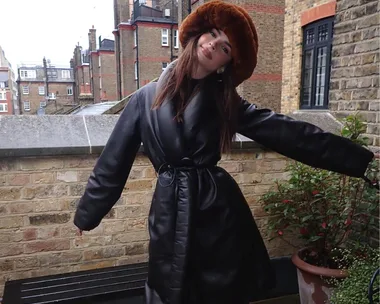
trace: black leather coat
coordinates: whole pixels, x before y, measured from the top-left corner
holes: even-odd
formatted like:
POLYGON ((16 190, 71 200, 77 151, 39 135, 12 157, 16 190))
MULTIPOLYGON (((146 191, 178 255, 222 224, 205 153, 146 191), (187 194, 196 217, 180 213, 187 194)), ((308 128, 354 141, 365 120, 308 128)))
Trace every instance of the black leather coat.
MULTIPOLYGON (((159 175, 149 214, 150 245, 149 250, 149 272, 146 290, 147 303, 194 304, 233 304, 248 303, 248 298, 265 290, 273 285, 275 279, 269 264, 269 258, 263 241, 246 202, 237 184, 229 174, 217 165, 221 157, 219 149, 219 131, 214 101, 208 99, 203 90, 196 94, 186 109, 182 124, 173 120, 174 111, 170 101, 157 110, 151 110, 157 84, 151 83, 140 89, 133 95, 119 119, 90 177, 84 194, 80 201, 74 220, 76 226, 83 230, 90 230, 96 227, 120 197, 141 142, 146 153, 159 175)), ((266 109, 258 109, 246 101, 241 100, 238 132, 281 154, 310 165, 358 177, 362 177, 373 156, 371 152, 343 138, 325 132, 313 125, 295 120, 266 109)))

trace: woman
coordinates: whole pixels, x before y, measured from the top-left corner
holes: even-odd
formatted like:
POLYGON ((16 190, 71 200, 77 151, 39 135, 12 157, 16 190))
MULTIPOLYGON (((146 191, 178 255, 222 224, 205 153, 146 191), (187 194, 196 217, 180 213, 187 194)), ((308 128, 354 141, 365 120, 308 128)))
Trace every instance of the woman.
POLYGON ((146 288, 146 300, 148 304, 168 303, 173 304, 193 303, 243 304, 273 286, 274 279, 266 249, 248 206, 237 184, 229 174, 217 165, 223 151, 228 151, 234 134, 238 132, 281 154, 310 165, 362 178, 374 154, 344 138, 324 132, 315 126, 266 110, 260 110, 238 96, 235 88, 243 81, 250 77, 256 65, 258 42, 255 28, 248 14, 240 7, 218 1, 213 1, 201 6, 184 20, 180 32, 180 40, 184 49, 179 59, 168 67, 156 84, 149 84, 137 91, 131 98, 120 118, 90 177, 84 194, 79 203, 74 222, 80 230, 90 230, 96 227, 120 197, 135 157, 141 142, 158 175, 158 179, 149 215, 150 244, 149 249, 149 272, 146 288))

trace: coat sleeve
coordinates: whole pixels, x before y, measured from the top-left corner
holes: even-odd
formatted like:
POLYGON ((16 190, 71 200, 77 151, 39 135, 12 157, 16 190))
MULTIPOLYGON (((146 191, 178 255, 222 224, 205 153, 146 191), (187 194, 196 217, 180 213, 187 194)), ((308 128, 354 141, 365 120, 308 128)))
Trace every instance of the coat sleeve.
POLYGON ((252 104, 243 99, 240 108, 238 127, 238 133, 248 137, 253 140, 266 147, 285 156, 311 166, 336 172, 355 177, 363 177, 369 163, 373 159, 374 155, 371 151, 343 137, 324 131, 316 126, 309 123, 295 120, 287 116, 275 113, 268 109, 258 109, 252 104))
POLYGON ((84 193, 79 202, 74 219, 74 223, 80 230, 91 230, 98 226, 102 219, 110 210, 120 197, 129 174, 136 155, 141 143, 139 120, 139 109, 137 92, 131 98, 119 118, 90 176, 84 193))

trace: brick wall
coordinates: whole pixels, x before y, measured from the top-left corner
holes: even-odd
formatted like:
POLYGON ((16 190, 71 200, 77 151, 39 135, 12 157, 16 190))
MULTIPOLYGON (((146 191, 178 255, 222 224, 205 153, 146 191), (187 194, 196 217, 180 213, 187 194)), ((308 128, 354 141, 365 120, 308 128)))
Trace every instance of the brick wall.
POLYGON ((334 30, 334 36, 332 54, 332 65, 330 89, 330 109, 337 117, 343 117, 358 110, 362 116, 367 122, 367 135, 370 139, 370 145, 380 147, 380 102, 379 77, 380 45, 379 40, 380 8, 378 0, 363 0, 359 1, 347 0, 337 0, 337 12, 334 30))
MULTIPOLYGON (((146 158, 140 153, 136 159, 122 197, 100 225, 91 232, 87 232, 81 237, 77 236, 73 221, 75 207, 84 190, 89 175, 96 160, 95 156, 73 156, 0 159, 0 244, 0 295, 6 280, 25 278, 138 262, 147 260, 147 246, 148 242, 147 217, 156 179, 154 171, 146 158)), ((256 219, 264 238, 269 239, 265 228, 266 218, 264 212, 257 202, 258 198, 272 186, 275 178, 283 178, 286 159, 276 154, 259 150, 241 150, 224 157, 220 165, 230 172, 239 184, 256 219)), ((280 256, 289 254, 293 251, 278 239, 267 244, 270 256, 280 256)))
POLYGON ((170 39, 173 39, 174 31, 178 28, 175 24, 172 29, 169 24, 162 25, 151 23, 138 23, 138 33, 139 37, 138 41, 139 59, 139 68, 140 86, 141 86, 149 82, 153 79, 160 76, 162 72, 162 63, 165 62, 169 64, 171 61, 172 56, 178 56, 178 49, 174 48, 174 44, 170 39), (164 28, 169 29, 169 46, 161 46, 161 30, 164 28))
POLYGON ((120 43, 119 44, 121 48, 114 51, 120 52, 120 61, 121 87, 121 91, 122 97, 124 97, 135 91, 137 89, 137 85, 135 79, 135 75, 134 64, 136 56, 136 51, 134 47, 133 49, 134 44, 133 27, 129 25, 119 26, 120 43))
POLYGON ((100 58, 101 65, 100 69, 101 85, 100 96, 102 101, 105 100, 113 101, 118 100, 116 91, 117 89, 116 83, 117 79, 116 74, 116 67, 115 52, 105 51, 98 51, 100 58))
POLYGON ((99 65, 99 55, 97 52, 93 51, 92 53, 91 51, 90 62, 90 69, 91 89, 93 93, 94 101, 95 102, 100 102, 100 87, 99 76, 100 72, 99 65))
POLYGON ((302 26, 327 16, 325 12, 335 8, 335 1, 327 0, 307 0, 303 1, 293 0, 286 0, 285 3, 286 8, 285 13, 284 32, 283 55, 282 85, 281 106, 281 113, 289 113, 299 109, 300 97, 302 61, 302 26))

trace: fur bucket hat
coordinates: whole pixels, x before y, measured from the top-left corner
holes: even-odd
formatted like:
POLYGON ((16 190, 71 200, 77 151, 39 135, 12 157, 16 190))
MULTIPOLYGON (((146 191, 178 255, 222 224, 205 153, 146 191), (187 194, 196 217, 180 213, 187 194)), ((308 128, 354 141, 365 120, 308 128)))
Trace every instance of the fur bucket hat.
POLYGON ((191 38, 214 28, 222 30, 227 36, 232 46, 232 74, 234 85, 237 86, 252 75, 257 63, 258 43, 258 38, 256 30, 251 18, 243 8, 233 4, 224 2, 219 0, 215 0, 202 5, 188 16, 185 18, 180 27, 179 39, 182 47, 185 47, 191 38))

